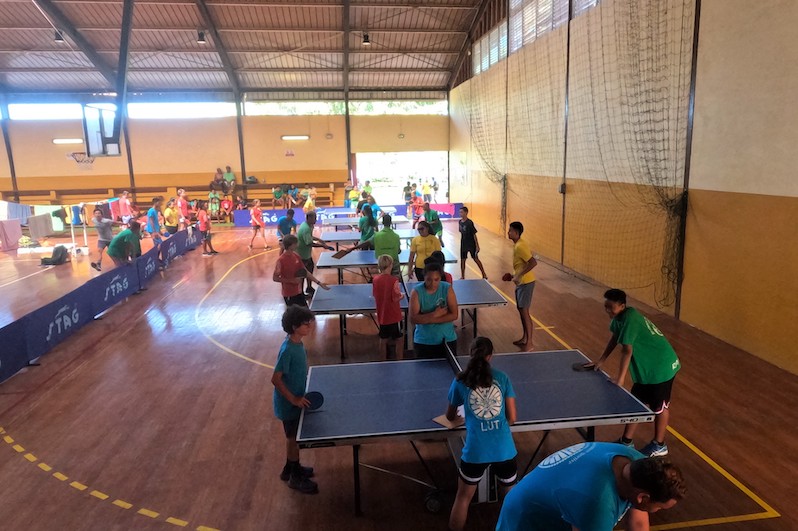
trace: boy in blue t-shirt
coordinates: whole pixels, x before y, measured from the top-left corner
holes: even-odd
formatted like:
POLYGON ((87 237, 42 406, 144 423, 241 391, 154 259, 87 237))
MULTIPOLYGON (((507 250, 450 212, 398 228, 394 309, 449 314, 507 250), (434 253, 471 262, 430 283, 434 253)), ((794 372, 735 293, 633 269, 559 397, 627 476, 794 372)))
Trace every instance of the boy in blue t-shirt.
POLYGON ((277 224, 277 232, 278 242, 280 245, 280 255, 285 251, 282 244, 283 238, 287 235, 296 233, 297 222, 294 219, 295 210, 290 207, 287 211, 286 215, 279 218, 277 224))
POLYGON ((505 498, 496 527, 496 531, 570 531, 575 528, 584 531, 611 531, 625 515, 627 529, 649 529, 649 513, 673 507, 685 494, 686 490, 680 470, 663 458, 646 458, 639 452, 624 445, 612 443, 580 443, 557 452, 547 457, 525 476, 505 498))
POLYGON ((516 482, 517 470, 515 458, 517 453, 509 426, 516 421, 515 395, 511 382, 505 373, 491 368, 490 363, 493 353, 493 344, 487 337, 476 337, 471 344, 469 364, 452 382, 448 396, 449 404, 446 414, 447 419, 451 421, 458 419, 458 407, 463 406, 466 430, 466 438, 460 461, 458 488, 450 516, 449 529, 458 531, 462 529, 466 521, 470 502, 482 477, 490 465, 504 490, 508 489, 516 482))
POLYGON ((152 206, 147 213, 147 232, 151 235, 154 245, 159 245, 162 241, 160 224, 160 220, 159 218, 161 214, 160 210, 161 200, 160 196, 152 199, 152 206))
POLYGON ((314 474, 312 467, 301 467, 299 460, 299 449, 296 439, 301 411, 309 406, 309 402, 304 396, 308 370, 306 351, 301 340, 311 332, 314 321, 314 315, 306 306, 291 305, 287 308, 282 317, 282 326, 287 335, 281 347, 271 380, 274 386, 273 403, 275 415, 282 421, 286 438, 286 448, 287 458, 286 463, 280 475, 280 479, 288 482, 288 487, 310 495, 318 493, 318 485, 310 479, 314 474))

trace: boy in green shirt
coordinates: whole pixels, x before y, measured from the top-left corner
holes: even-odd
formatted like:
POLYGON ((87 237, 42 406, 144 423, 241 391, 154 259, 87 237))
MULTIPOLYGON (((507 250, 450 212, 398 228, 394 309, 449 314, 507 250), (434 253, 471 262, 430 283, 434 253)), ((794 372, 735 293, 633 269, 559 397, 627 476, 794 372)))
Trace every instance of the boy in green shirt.
POLYGON ((425 202, 423 206, 424 214, 424 219, 430 226, 430 233, 438 237, 442 247, 444 247, 444 243, 442 239, 443 227, 438 212, 430 207, 429 202, 425 202))
MULTIPOLYGON (((640 451, 651 458, 668 455, 668 448, 664 441, 669 419, 669 411, 671 392, 674 378, 680 367, 680 362, 674 350, 662 333, 653 323, 634 308, 626 306, 626 293, 619 289, 611 289, 605 292, 605 310, 611 318, 610 329, 612 336, 599 360, 594 363, 589 363, 584 366, 597 371, 619 343, 622 355, 616 383, 620 386, 624 384, 627 372, 630 372, 633 383, 631 393, 655 413, 654 427, 655 435, 654 439, 640 451)), ((633 437, 638 424, 627 424, 622 437, 618 442, 633 447, 633 437)))

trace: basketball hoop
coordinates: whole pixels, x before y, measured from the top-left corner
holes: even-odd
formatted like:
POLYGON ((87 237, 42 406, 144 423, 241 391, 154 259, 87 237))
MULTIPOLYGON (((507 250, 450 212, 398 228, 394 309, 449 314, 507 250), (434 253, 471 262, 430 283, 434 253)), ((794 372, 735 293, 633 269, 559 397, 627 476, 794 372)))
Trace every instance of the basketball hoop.
POLYGON ((74 152, 69 154, 69 157, 73 159, 78 165, 80 169, 85 170, 92 170, 95 157, 87 155, 85 152, 74 152))

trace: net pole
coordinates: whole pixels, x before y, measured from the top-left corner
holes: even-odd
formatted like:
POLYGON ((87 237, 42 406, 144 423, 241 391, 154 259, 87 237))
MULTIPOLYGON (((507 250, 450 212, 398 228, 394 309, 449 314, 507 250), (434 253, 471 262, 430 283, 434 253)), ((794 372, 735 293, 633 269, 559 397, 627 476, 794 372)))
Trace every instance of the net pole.
MULTIPOLYGON (((74 219, 72 219, 69 225, 70 225, 70 229, 72 245, 72 253, 73 255, 77 254, 76 249, 77 249, 77 245, 75 237, 74 224, 74 219)), ((71 211, 71 206, 67 205, 67 206, 71 211)))
POLYGON ((87 224, 86 204, 83 204, 80 211, 83 218, 82 222, 83 228, 83 233, 84 247, 88 248, 87 224))

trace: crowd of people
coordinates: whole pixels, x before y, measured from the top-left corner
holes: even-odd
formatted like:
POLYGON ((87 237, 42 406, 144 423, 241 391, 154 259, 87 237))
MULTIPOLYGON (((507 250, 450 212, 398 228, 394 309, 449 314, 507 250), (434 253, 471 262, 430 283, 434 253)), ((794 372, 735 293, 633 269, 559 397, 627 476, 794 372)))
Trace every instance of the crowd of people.
MULTIPOLYGON (((505 494, 496 530, 610 530, 624 517, 629 529, 648 529, 648 514, 673 507, 687 492, 680 470, 668 460, 667 433, 672 387, 681 362, 662 332, 635 308, 627 305, 626 294, 617 288, 605 292, 604 308, 610 319, 610 339, 597 361, 585 364, 581 369, 599 371, 619 345, 621 354, 618 373, 612 381, 621 387, 631 375, 631 393, 655 413, 652 441, 638 451, 632 443, 638 424, 627 424, 617 441, 584 443, 558 450, 518 482, 515 445, 510 429, 518 416, 511 377, 490 365, 495 350, 489 337, 477 337, 470 344, 468 365, 451 383, 445 415, 451 422, 465 426, 466 437, 459 468, 458 488, 449 519, 449 529, 460 530, 466 523, 470 502, 488 467, 492 468, 505 494)), ((451 275, 444 270, 441 217, 409 181, 404 196, 409 208, 421 205, 413 224, 419 234, 411 240, 408 264, 399 262, 400 238, 392 228, 392 218, 375 203, 368 181, 361 191, 353 185, 346 196, 359 215, 360 241, 352 249, 373 249, 380 272, 371 277, 380 342, 379 350, 387 360, 404 358, 401 302, 405 275, 419 281, 408 293, 408 319, 413 325, 413 351, 415 358, 441 358, 458 353, 455 323, 460 313, 451 275)), ((286 440, 286 463, 279 477, 293 489, 309 494, 319 492, 312 468, 301 465, 296 437, 301 410, 310 404, 304 396, 308 358, 302 340, 312 332, 315 317, 306 305, 316 288, 329 289, 314 273, 313 248, 333 249, 315 234, 314 188, 306 185, 302 191, 295 186, 275 187, 273 204, 287 207, 287 213, 277 220, 276 236, 280 252, 271 278, 279 283, 286 308, 281 320, 285 336, 273 374, 275 415, 282 421, 286 440), (298 225, 293 207, 304 201, 305 221, 298 225)), ((183 189, 173 198, 154 197, 143 219, 126 192, 120 196, 120 219, 108 219, 98 207, 92 216, 98 231, 99 259, 91 266, 101 271, 103 250, 116 265, 126 264, 141 254, 140 238, 148 233, 156 245, 182 228, 195 227, 202 235, 204 256, 216 254, 210 236, 215 215, 230 205, 213 208, 214 194, 221 192, 226 198, 235 188, 235 177, 218 170, 207 200, 190 201, 183 189), (111 231, 115 225, 124 229, 114 237, 111 231)), ((524 238, 522 222, 510 222, 507 237, 513 243, 512 272, 504 273, 502 280, 513 283, 522 336, 514 342, 523 352, 532 350, 533 325, 529 312, 536 283, 537 259, 524 238)), ((469 255, 486 280, 488 276, 481 260, 478 232, 464 205, 458 223, 462 280, 469 255)), ((270 249, 259 199, 250 206, 251 250, 259 235, 266 249, 270 249)), ((248 205, 239 197, 233 208, 245 209, 248 205)))

